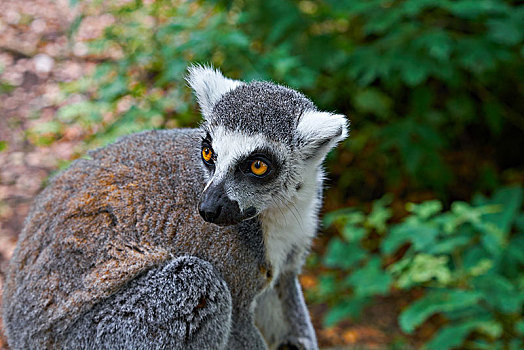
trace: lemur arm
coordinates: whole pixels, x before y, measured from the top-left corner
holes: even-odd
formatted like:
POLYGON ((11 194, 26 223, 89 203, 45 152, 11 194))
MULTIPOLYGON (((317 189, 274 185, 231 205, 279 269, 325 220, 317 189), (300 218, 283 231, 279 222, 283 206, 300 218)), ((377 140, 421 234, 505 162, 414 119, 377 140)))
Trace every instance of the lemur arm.
POLYGON ((259 330, 255 325, 253 318, 253 314, 244 308, 243 310, 233 311, 231 335, 226 349, 231 350, 242 350, 246 349, 253 350, 267 350, 267 345, 259 330))
POLYGON ((289 326, 288 333, 279 348, 292 349, 295 345, 298 349, 311 350, 318 349, 317 341, 314 329, 312 325, 299 282, 296 274, 289 272, 280 276, 278 283, 275 287, 280 298, 282 305, 283 315, 289 326))
POLYGON ((268 344, 271 349, 288 349, 317 350, 318 348, 316 337, 296 274, 292 271, 281 274, 273 287, 265 291, 257 300, 256 317, 256 322, 268 344))
POLYGON ((172 260, 163 266, 151 269, 130 282, 118 292, 97 305, 71 326, 61 342, 64 348, 87 349, 158 349, 162 348, 179 349, 226 349, 231 327, 232 302, 229 290, 225 282, 216 271, 211 264, 195 257, 183 256, 172 260))

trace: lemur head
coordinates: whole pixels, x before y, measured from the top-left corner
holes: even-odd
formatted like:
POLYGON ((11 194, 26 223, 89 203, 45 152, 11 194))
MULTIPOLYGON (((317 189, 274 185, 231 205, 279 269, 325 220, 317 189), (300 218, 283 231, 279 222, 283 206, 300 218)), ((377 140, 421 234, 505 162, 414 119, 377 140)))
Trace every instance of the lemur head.
POLYGON ((199 150, 206 179, 206 184, 200 200, 199 211, 204 220, 223 226, 235 224, 268 211, 286 207, 302 198, 312 200, 318 193, 317 186, 323 160, 330 149, 347 136, 347 122, 345 116, 318 111, 312 102, 297 91, 267 82, 254 82, 246 83, 225 78, 220 72, 208 67, 194 66, 189 69, 187 81, 196 94, 204 119, 202 126, 204 136, 199 150))

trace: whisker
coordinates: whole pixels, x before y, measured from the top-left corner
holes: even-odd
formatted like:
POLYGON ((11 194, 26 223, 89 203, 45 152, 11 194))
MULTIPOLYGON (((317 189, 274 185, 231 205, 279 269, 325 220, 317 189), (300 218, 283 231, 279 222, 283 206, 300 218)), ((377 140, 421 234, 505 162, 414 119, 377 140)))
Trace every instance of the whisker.
POLYGON ((304 230, 301 219, 302 219, 302 217, 298 211, 298 210, 294 204, 290 201, 285 198, 281 195, 277 195, 278 200, 279 199, 281 204, 286 207, 289 212, 291 213, 302 230, 304 230))

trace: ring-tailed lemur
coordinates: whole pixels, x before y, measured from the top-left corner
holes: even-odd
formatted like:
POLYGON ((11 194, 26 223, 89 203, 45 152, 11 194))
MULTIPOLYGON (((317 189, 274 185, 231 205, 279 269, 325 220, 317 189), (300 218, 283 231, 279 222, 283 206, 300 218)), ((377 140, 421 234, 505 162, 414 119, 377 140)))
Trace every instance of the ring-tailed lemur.
POLYGON ((310 100, 294 90, 266 82, 245 83, 228 79, 214 69, 194 65, 187 79, 197 96, 204 118, 202 128, 144 132, 126 137, 111 145, 94 151, 54 178, 36 200, 26 222, 10 265, 4 292, 4 322, 10 346, 15 349, 41 348, 182 349, 249 349, 284 348, 317 349, 316 339, 297 278, 317 228, 317 217, 321 199, 323 173, 321 164, 327 152, 348 135, 345 116, 318 111, 310 100))

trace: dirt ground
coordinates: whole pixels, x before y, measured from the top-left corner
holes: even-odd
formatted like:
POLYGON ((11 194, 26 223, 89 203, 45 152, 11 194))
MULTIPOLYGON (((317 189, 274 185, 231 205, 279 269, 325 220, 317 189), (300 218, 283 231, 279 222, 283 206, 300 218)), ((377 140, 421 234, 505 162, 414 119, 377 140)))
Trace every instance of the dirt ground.
MULTIPOLYGON (((41 189, 47 177, 62 161, 71 159, 76 145, 80 142, 81 138, 73 129, 57 142, 45 147, 34 146, 27 136, 27 131, 51 119, 59 106, 67 102, 59 92, 59 84, 79 77, 88 72, 95 65, 82 57, 82 50, 68 44, 67 31, 71 22, 75 16, 75 10, 69 8, 67 0, 1 0, 0 5, 0 141, 5 148, 0 153, 0 291, 2 288, 6 266, 12 254, 25 217, 35 196, 41 189)), ((0 348, 6 348, 5 339, 2 335, 0 318, 0 348)))
MULTIPOLYGON (((78 40, 72 45, 68 39, 68 29, 79 9, 70 9, 68 0, 1 0, 0 5, 0 290, 2 290, 6 267, 15 247, 17 238, 34 197, 42 188, 49 175, 65 160, 70 160, 75 157, 75 150, 82 140, 81 132, 73 127, 58 141, 46 146, 36 146, 27 131, 50 120, 55 114, 58 107, 67 103, 67 99, 60 93, 59 84, 75 79, 91 71, 96 63, 86 57, 82 41, 94 36, 108 21, 107 16, 93 16, 85 19, 76 36, 78 40)), ((395 319, 398 303, 385 300, 369 309, 361 323, 346 323, 336 328, 322 329, 321 318, 327 308, 322 305, 311 306, 312 317, 317 330, 320 344, 327 348, 335 346, 339 349, 382 349, 392 338, 392 333, 398 332, 395 319)), ((302 279, 304 287, 316 277, 314 271, 307 271, 302 279)), ((0 349, 7 349, 6 341, 2 334, 2 324, 0 319, 0 349)))

